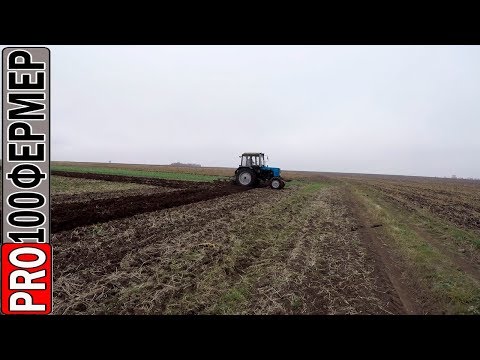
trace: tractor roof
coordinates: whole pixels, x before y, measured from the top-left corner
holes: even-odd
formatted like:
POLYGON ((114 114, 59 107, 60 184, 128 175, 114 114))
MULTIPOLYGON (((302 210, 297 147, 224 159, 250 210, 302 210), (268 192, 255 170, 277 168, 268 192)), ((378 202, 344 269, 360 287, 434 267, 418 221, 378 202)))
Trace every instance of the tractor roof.
POLYGON ((243 153, 242 156, 249 156, 260 155, 264 155, 264 153, 258 152, 245 152, 247 153, 243 153))

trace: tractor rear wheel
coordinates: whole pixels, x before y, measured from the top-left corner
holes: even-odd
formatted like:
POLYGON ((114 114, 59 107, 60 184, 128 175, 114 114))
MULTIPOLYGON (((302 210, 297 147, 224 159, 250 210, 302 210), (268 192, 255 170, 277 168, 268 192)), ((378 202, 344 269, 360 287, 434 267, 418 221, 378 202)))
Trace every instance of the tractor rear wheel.
POLYGON ((244 186, 253 186, 256 182, 256 176, 254 172, 252 170, 248 169, 241 169, 237 174, 237 175, 236 179, 238 184, 244 186))
POLYGON ((282 187, 282 181, 281 179, 277 177, 273 177, 270 181, 270 187, 273 189, 281 189, 282 187))

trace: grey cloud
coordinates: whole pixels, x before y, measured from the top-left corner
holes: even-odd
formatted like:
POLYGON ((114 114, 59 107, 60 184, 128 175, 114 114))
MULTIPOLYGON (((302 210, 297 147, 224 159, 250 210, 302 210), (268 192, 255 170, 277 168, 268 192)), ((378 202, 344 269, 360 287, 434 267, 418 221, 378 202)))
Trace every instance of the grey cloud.
POLYGON ((472 46, 51 46, 52 54, 52 158, 56 160, 99 161, 166 164, 177 161, 199 163, 205 166, 236 166, 239 154, 245 151, 265 151, 270 157, 271 163, 286 169, 403 174, 415 175, 479 177, 480 131, 480 47, 472 46))

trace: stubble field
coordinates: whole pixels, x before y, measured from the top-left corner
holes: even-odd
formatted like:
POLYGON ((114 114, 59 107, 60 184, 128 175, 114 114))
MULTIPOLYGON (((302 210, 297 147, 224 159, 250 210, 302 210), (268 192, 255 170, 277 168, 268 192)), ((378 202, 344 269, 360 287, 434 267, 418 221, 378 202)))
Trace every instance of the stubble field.
POLYGON ((179 168, 101 164, 56 163, 52 184, 52 243, 54 251, 54 314, 405 314, 480 313, 480 277, 479 182, 472 181, 298 172, 284 172, 284 176, 291 180, 283 191, 266 188, 246 189, 231 185, 224 177, 232 174, 232 169, 179 168))

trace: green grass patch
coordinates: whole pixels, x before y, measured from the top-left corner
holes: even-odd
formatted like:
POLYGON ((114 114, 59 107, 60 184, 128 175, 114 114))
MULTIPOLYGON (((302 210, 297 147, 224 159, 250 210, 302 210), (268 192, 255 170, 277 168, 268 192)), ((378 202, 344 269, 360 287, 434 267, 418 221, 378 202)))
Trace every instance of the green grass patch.
POLYGON ((242 284, 239 284, 229 289, 220 299, 216 307, 215 313, 227 315, 232 314, 236 314, 238 309, 242 308, 246 303, 249 296, 249 287, 242 284))
POLYGON ((297 188, 304 185, 305 183, 305 181, 301 180, 292 180, 285 183, 285 188, 297 188))
POLYGON ((305 186, 301 189, 301 193, 303 194, 307 194, 315 192, 323 188, 325 188, 331 186, 332 186, 332 184, 324 182, 309 182, 305 184, 305 186))
POLYGON ((437 219, 429 215, 423 214, 421 221, 421 225, 425 227, 430 234, 446 239, 452 239, 454 243, 458 246, 468 245, 472 245, 476 250, 480 250, 480 234, 476 233, 473 231, 462 229, 442 219, 437 219))
POLYGON ((51 171, 60 171, 73 172, 88 173, 112 175, 133 176, 154 178, 170 180, 190 181, 205 182, 212 182, 218 179, 222 179, 226 177, 220 176, 206 175, 183 173, 165 172, 138 170, 114 168, 89 167, 56 165, 51 167, 51 171))
POLYGON ((119 191, 137 189, 143 189, 150 188, 151 186, 139 184, 120 182, 114 182, 98 180, 76 178, 57 176, 51 176, 51 190, 52 194, 77 194, 94 192, 115 191, 119 191))
POLYGON ((325 187, 332 186, 332 184, 327 182, 323 182, 306 180, 293 180, 286 182, 285 188, 298 189, 303 193, 315 192, 316 191, 320 189, 325 187))

